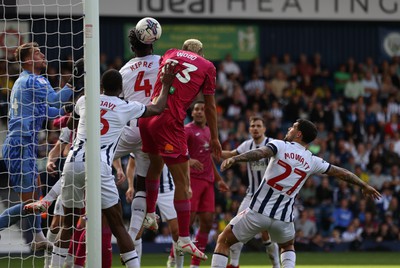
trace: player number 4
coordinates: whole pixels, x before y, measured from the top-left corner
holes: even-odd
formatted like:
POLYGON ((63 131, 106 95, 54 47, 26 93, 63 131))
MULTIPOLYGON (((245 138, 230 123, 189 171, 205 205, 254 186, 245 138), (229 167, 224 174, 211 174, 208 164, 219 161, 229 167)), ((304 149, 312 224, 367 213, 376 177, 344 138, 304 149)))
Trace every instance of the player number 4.
POLYGON ((283 173, 277 176, 272 178, 267 181, 267 184, 277 190, 282 191, 283 187, 277 182, 284 180, 292 174, 292 171, 296 174, 300 176, 300 177, 293 187, 290 188, 286 193, 286 194, 291 195, 298 187, 301 183, 306 177, 307 173, 301 170, 296 168, 293 171, 291 166, 287 163, 279 159, 278 164, 278 165, 282 166, 285 170, 283 173))
POLYGON ((134 90, 135 92, 140 91, 144 91, 146 97, 150 97, 151 91, 153 87, 150 83, 150 80, 148 79, 143 79, 144 77, 145 71, 140 71, 137 76, 134 86, 134 90))

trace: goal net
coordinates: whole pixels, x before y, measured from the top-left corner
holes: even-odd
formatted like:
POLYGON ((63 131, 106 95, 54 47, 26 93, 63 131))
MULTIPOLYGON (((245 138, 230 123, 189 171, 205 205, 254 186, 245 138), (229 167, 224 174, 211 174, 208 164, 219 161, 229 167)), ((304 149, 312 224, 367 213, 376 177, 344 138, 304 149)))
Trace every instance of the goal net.
MULTIPOLYGON (((7 155, 3 155, 7 134, 9 130, 9 110, 22 105, 16 101, 10 103, 12 89, 22 70, 14 55, 15 50, 23 43, 32 42, 38 43, 40 50, 47 58, 47 67, 43 69, 42 74, 50 83, 56 92, 63 88, 71 76, 74 62, 83 56, 84 32, 83 0, 0 0, 0 58, 0 145, 0 205, 0 267, 42 267, 46 254, 42 251, 32 249, 32 244, 35 240, 35 231, 30 222, 30 218, 21 209, 10 210, 21 203, 19 191, 15 191, 15 185, 18 181, 17 177, 24 179, 35 174, 33 165, 29 171, 22 165, 36 163, 38 174, 38 186, 35 190, 38 194, 38 198, 45 196, 46 194, 59 178, 66 151, 60 152, 56 164, 56 172, 51 174, 46 171, 46 167, 50 150, 54 148, 59 138, 62 122, 56 122, 45 114, 45 118, 38 131, 30 134, 31 141, 26 145, 22 146, 22 152, 18 151, 18 146, 10 147, 7 155), (14 164, 20 160, 20 173, 11 175, 7 161, 8 155, 14 155, 14 164), (32 148, 32 161, 26 161, 29 157, 28 148, 32 148), (15 155, 20 153, 20 159, 15 159, 15 155), (19 217, 13 215, 18 210, 19 217), (5 213, 9 217, 4 217, 5 213)), ((54 227, 54 202, 47 213, 41 213, 41 226, 45 238, 50 229, 50 226, 54 227)), ((27 140, 24 136, 14 140, 27 140)), ((25 186, 19 185, 20 190, 25 186)), ((33 118, 32 122, 39 122, 33 118)), ((78 97, 73 95, 72 100, 78 97)), ((30 191, 24 188, 24 192, 30 191)), ((33 113, 32 117, 38 115, 33 113)), ((35 103, 30 104, 35 107, 35 103)), ((21 120, 26 115, 22 115, 21 120)))

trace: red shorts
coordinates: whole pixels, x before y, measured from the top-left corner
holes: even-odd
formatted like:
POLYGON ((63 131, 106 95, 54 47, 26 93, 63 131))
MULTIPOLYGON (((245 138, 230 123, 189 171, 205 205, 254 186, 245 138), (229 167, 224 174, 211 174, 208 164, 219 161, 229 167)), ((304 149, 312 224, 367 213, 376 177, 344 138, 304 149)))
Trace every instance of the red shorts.
POLYGON ((191 212, 214 212, 215 210, 214 182, 207 181, 203 179, 199 179, 191 178, 191 187, 192 191, 191 206, 191 212))
POLYGON ((142 149, 145 153, 161 155, 162 157, 176 158, 180 156, 188 157, 188 149, 183 122, 179 122, 170 114, 169 110, 165 110, 161 115, 144 118, 140 118, 139 123, 139 128, 142 140, 142 149))

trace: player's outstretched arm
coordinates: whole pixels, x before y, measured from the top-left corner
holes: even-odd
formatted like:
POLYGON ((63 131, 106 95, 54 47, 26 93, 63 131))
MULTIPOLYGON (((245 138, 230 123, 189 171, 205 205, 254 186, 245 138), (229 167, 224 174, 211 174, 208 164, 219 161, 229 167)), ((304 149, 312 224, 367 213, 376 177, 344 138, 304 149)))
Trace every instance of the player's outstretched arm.
POLYGON ((161 113, 165 110, 166 107, 168 94, 174 80, 176 74, 175 72, 175 68, 176 64, 173 62, 169 62, 163 67, 164 71, 161 75, 160 79, 162 83, 162 89, 160 94, 157 99, 156 99, 154 104, 150 104, 146 106, 146 110, 142 116, 143 117, 147 117, 157 115, 161 113))
POLYGON ((257 161, 263 158, 268 158, 272 157, 275 153, 268 147, 264 146, 257 149, 254 149, 244 153, 227 159, 222 162, 221 167, 221 171, 223 171, 227 169, 237 162, 248 162, 257 161))
POLYGON ((204 95, 204 110, 208 126, 209 126, 211 138, 210 143, 213 155, 216 159, 217 160, 219 160, 221 156, 222 148, 218 138, 217 117, 215 100, 213 95, 204 95))
POLYGON ((221 157, 221 158, 225 159, 238 155, 238 153, 236 149, 231 151, 226 150, 222 150, 221 157))
POLYGON ((353 173, 346 169, 333 165, 332 164, 330 168, 326 174, 328 174, 327 175, 336 177, 351 184, 360 186, 362 190, 364 195, 367 196, 371 197, 375 199, 380 199, 381 195, 377 190, 363 181, 357 176, 353 173))

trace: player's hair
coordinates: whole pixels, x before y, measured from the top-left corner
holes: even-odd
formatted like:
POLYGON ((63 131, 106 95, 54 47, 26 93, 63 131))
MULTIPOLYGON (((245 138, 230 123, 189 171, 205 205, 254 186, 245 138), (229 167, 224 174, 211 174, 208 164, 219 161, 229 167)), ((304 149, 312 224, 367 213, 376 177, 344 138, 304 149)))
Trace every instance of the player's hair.
POLYGON ((195 39, 188 39, 183 43, 182 50, 194 52, 195 53, 202 56, 203 54, 203 45, 199 40, 195 39))
POLYGON ((251 116, 249 119, 249 121, 250 123, 256 121, 261 121, 264 127, 266 126, 265 124, 265 120, 260 116, 251 116))
POLYGON ((17 47, 17 48, 14 53, 14 54, 16 61, 20 61, 23 64, 27 57, 31 55, 33 47, 34 48, 39 47, 38 43, 34 42, 29 42, 31 43, 25 43, 17 47))
POLYGON ((145 44, 140 41, 137 37, 135 28, 132 28, 129 32, 129 37, 128 35, 130 45, 133 52, 135 52, 135 50, 142 51, 149 50, 147 49, 152 49, 152 44, 145 44))
POLYGON ((101 86, 104 91, 104 93, 114 93, 122 89, 122 75, 117 70, 113 69, 108 69, 110 70, 105 71, 102 76, 101 79, 101 86))
POLYGON ((304 119, 299 119, 296 121, 298 124, 298 130, 302 132, 302 137, 303 135, 302 141, 306 143, 307 144, 311 143, 317 136, 318 131, 316 126, 315 125, 315 124, 308 120, 304 119))

